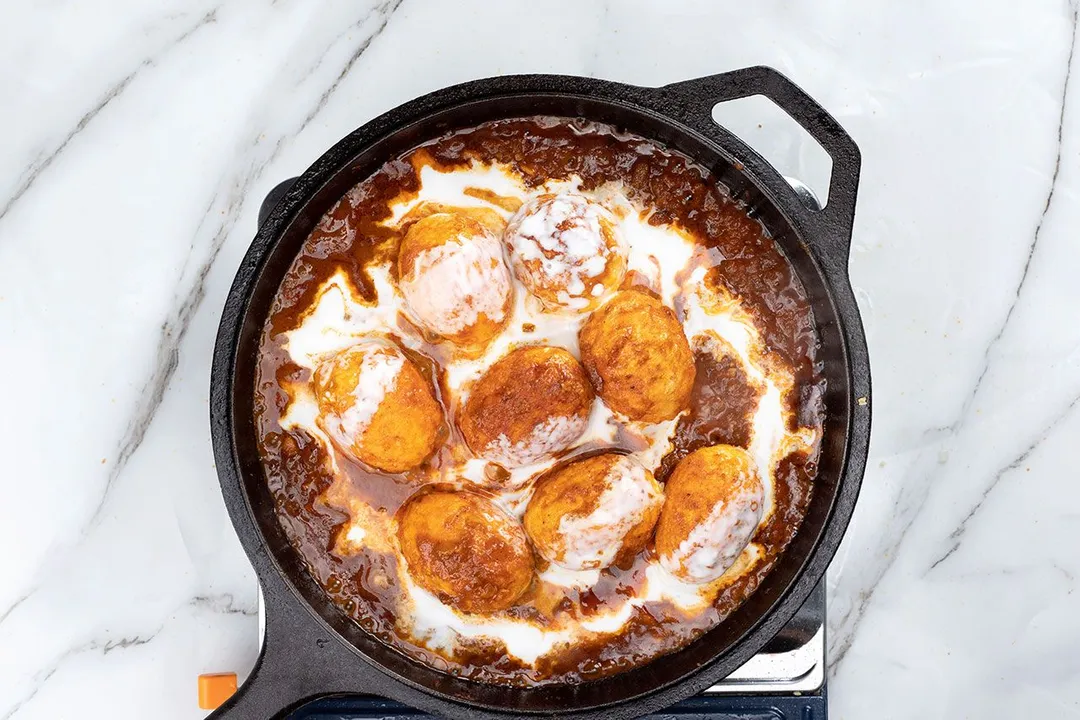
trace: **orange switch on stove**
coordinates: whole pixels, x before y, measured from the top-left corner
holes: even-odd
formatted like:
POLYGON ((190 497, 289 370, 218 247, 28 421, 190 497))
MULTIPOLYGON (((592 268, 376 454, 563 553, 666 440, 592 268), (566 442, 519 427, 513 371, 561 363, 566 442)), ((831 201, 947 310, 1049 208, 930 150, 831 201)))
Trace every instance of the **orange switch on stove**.
POLYGON ((200 709, 212 710, 218 708, 228 700, 237 691, 237 675, 233 673, 209 673, 198 675, 198 700, 200 709))

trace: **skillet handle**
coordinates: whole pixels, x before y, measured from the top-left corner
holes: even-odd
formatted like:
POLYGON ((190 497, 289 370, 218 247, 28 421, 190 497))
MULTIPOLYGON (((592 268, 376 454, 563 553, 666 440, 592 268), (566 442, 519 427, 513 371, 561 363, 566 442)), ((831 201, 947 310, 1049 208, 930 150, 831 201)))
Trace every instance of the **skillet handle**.
MULTIPOLYGON (((264 671, 265 647, 249 677, 233 696, 208 716, 206 720, 253 720, 257 718, 269 720, 285 720, 297 708, 316 698, 299 696, 292 691, 290 674, 264 671), (282 702, 285 696, 289 697, 288 704, 283 706, 282 702)), ((270 667, 277 666, 277 662, 271 662, 270 667)))
POLYGON ((286 720, 299 708, 317 699, 340 694, 364 694, 376 691, 380 683, 379 672, 361 659, 300 603, 280 578, 264 576, 261 585, 265 623, 260 654, 248 678, 232 697, 208 716, 207 720, 286 720))
MULTIPOLYGON (((725 141, 752 151, 744 142, 712 120, 712 109, 717 103, 758 95, 768 98, 807 131, 832 159, 832 166, 828 196, 823 209, 808 212, 810 222, 817 225, 846 265, 850 244, 861 165, 861 154, 854 141, 833 117, 804 91, 784 75, 772 68, 757 66, 672 84, 657 89, 663 98, 674 103, 685 119, 698 129, 707 132, 720 132, 725 141)), ((762 167, 769 166, 761 160, 762 167)))
POLYGON ((328 693, 325 670, 320 667, 327 658, 319 658, 320 650, 338 644, 328 638, 308 639, 314 634, 306 623, 299 625, 288 617, 296 609, 270 601, 264 604, 265 627, 259 656, 247 679, 231 698, 208 716, 207 720, 285 720, 298 708, 328 693), (310 649, 308 643, 315 643, 310 649))

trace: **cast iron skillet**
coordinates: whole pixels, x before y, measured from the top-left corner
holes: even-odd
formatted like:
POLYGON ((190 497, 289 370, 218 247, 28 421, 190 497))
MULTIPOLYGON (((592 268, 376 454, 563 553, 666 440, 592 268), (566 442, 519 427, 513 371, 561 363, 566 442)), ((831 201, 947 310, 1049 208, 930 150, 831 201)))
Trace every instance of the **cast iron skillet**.
POLYGON ((261 654, 247 682, 214 718, 279 718, 318 695, 369 692, 452 718, 496 718, 532 714, 614 719, 637 717, 698 693, 730 673, 756 653, 783 627, 822 577, 851 516, 864 469, 870 432, 870 377, 866 342, 846 271, 860 165, 858 147, 827 112, 785 77, 770 68, 754 67, 652 89, 578 77, 535 75, 498 77, 458 85, 419 98, 378 117, 340 141, 293 183, 262 223, 239 270, 224 307, 215 349, 211 385, 212 437, 223 496, 237 532, 260 580, 265 604, 265 635, 261 654), (708 168, 762 222, 789 258, 812 303, 821 343, 820 355, 827 383, 825 432, 817 480, 808 512, 795 538, 756 592, 723 623, 686 648, 637 669, 594 682, 529 689, 500 687, 458 679, 418 664, 366 634, 332 603, 308 573, 280 527, 258 455, 252 410, 260 331, 278 285, 311 229, 330 205, 389 158, 445 132, 495 119, 543 114, 587 118, 621 127, 689 155, 708 168), (718 102, 760 94, 769 98, 800 123, 833 159, 832 175, 825 208, 813 211, 765 160, 712 120, 711 110, 718 102))

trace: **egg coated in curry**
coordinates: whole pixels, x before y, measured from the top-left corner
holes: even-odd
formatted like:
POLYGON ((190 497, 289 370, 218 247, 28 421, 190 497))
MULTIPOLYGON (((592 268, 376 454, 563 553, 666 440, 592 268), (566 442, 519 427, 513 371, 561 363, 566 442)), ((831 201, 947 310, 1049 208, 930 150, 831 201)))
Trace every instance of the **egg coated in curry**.
POLYGON ((508 468, 531 464, 569 447, 585 430, 594 398, 593 390, 580 363, 568 350, 552 346, 527 346, 514 349, 492 365, 472 387, 460 413, 459 427, 470 448, 479 456, 508 468))
POLYGON ((419 491, 400 508, 397 515, 397 538, 411 578, 420 586, 455 608, 468 613, 488 613, 506 609, 527 591, 533 580, 534 560, 526 535, 518 520, 483 496, 474 492, 437 489, 419 491))
POLYGON ((672 419, 688 407, 696 373, 693 355, 682 327, 672 309, 646 290, 622 290, 591 315, 582 326, 579 335, 582 361, 598 394, 610 408, 632 420, 655 423, 672 419))
POLYGON ((346 453, 366 464, 384 472, 399 473, 418 467, 434 453, 445 434, 444 415, 431 384, 415 364, 396 345, 381 339, 365 339, 320 360, 314 372, 314 385, 319 411, 319 425, 346 453))

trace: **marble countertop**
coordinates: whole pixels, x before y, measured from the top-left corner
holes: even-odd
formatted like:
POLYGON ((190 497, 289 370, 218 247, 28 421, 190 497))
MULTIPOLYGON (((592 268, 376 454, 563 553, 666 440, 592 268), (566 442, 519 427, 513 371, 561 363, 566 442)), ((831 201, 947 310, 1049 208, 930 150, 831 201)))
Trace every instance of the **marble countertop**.
MULTIPOLYGON (((0 14, 0 367, 7 411, 1 413, 0 718, 200 718, 194 680, 201 671, 249 671, 257 654, 256 584, 220 499, 206 419, 210 355, 222 301, 256 225, 258 202, 277 181, 298 174, 337 139, 382 111, 429 90, 472 78, 516 72, 556 72, 655 85, 761 63, 785 72, 834 113, 861 146, 864 166, 850 267, 870 341, 876 410, 871 457, 855 519, 829 574, 830 692, 834 718, 1080 717, 1080 596, 1074 595, 1080 570, 1080 476, 1075 455, 1080 429, 1080 103, 1071 80, 1077 29, 1077 0, 906 3, 841 0, 751 3, 551 0, 547 3, 414 0, 164 0, 6 3, 0 14)), ((822 170, 810 142, 743 107, 723 117, 788 174, 817 178, 822 170)))

